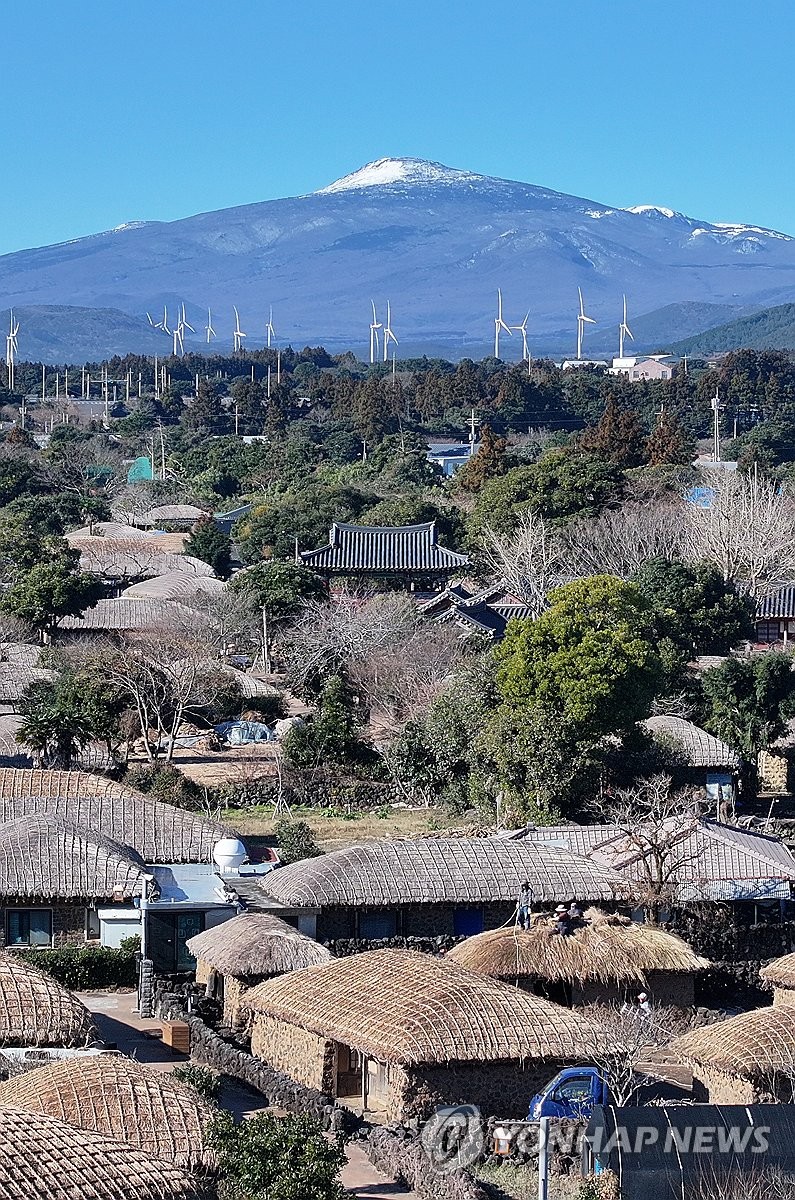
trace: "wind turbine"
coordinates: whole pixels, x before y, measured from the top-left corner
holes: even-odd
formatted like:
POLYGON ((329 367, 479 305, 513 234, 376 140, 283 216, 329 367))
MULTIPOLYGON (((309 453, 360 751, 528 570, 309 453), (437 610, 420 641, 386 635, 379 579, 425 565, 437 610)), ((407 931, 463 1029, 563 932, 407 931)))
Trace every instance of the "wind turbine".
POLYGON ((208 307, 208 322, 205 328, 207 345, 210 345, 211 339, 216 336, 214 328, 212 326, 211 310, 208 307))
POLYGON ((15 384, 15 363, 18 350, 17 337, 20 328, 18 320, 15 320, 13 309, 10 309, 10 321, 9 332, 6 338, 6 359, 8 379, 8 390, 13 392, 15 384))
POLYGON ((522 361, 528 361, 528 370, 531 363, 531 356, 529 350, 527 336, 527 324, 529 317, 529 312, 527 312, 521 324, 512 328, 516 331, 522 333, 522 361))
POLYGON ((267 340, 266 345, 269 350, 271 347, 272 339, 276 338, 275 330, 272 319, 273 313, 272 305, 269 309, 269 317, 266 326, 266 336, 267 340))
POLYGON ((374 364, 377 358, 379 349, 379 343, 378 330, 382 328, 382 323, 378 322, 377 317, 375 303, 371 300, 373 318, 370 327, 370 363, 374 364))
POLYGON ((388 351, 390 342, 394 342, 395 346, 399 344, 398 340, 391 328, 391 305, 389 301, 387 303, 387 317, 386 322, 383 327, 383 361, 388 362, 388 351))
POLYGON ((585 314, 583 297, 582 292, 580 287, 578 287, 579 303, 579 310, 577 318, 577 360, 582 360, 582 344, 585 324, 590 323, 596 323, 596 321, 585 314))
POLYGON ((163 327, 162 322, 155 322, 149 312, 146 313, 148 322, 150 326, 156 329, 162 329, 163 327))
POLYGON ((503 330, 510 336, 512 336, 511 328, 505 323, 502 313, 502 300, 501 289, 498 288, 498 311, 495 320, 495 342, 494 357, 498 359, 500 356, 499 351, 500 331, 503 330))
POLYGON ((187 320, 184 301, 181 305, 179 319, 175 331, 175 356, 176 354, 176 338, 179 341, 180 355, 184 356, 184 337, 186 330, 195 333, 195 329, 191 326, 187 320))
POLYGON ((627 323, 627 305, 626 295, 623 296, 623 318, 619 328, 619 357, 624 358, 624 341, 626 335, 634 342, 634 337, 627 323))
POLYGON ((237 308, 233 304, 233 310, 235 314, 235 328, 233 332, 233 349, 235 353, 242 351, 242 341, 247 335, 240 328, 240 320, 237 308))

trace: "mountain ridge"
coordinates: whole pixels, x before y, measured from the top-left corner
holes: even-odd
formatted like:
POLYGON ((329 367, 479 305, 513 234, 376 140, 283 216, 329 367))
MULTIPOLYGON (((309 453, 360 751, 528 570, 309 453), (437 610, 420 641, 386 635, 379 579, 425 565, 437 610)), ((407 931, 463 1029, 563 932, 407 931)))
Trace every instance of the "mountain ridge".
MULTIPOLYGON (((529 184, 482 175, 415 158, 380 158, 311 193, 192 215, 170 222, 130 221, 98 234, 0 256, 0 307, 61 306, 117 310, 137 319, 185 303, 196 334, 185 345, 199 350, 208 306, 221 343, 231 338, 233 304, 238 307, 248 346, 262 345, 271 304, 279 341, 349 348, 368 354, 372 298, 381 316, 389 299, 397 337, 415 345, 431 338, 459 357, 472 344, 488 347, 493 338, 497 288, 502 290, 508 324, 517 326, 528 311, 533 344, 574 352, 578 286, 598 327, 589 326, 584 352, 604 342, 619 321, 623 294, 629 296, 630 320, 678 305, 698 304, 746 310, 795 300, 795 237, 754 225, 706 222, 654 204, 621 208, 529 184)), ((500 350, 507 358, 518 357, 519 338, 505 337, 500 350)), ((68 358, 67 338, 51 352, 68 358)), ((20 331, 20 355, 25 356, 24 329, 20 331)), ((656 345, 657 335, 651 328, 647 341, 656 345)))

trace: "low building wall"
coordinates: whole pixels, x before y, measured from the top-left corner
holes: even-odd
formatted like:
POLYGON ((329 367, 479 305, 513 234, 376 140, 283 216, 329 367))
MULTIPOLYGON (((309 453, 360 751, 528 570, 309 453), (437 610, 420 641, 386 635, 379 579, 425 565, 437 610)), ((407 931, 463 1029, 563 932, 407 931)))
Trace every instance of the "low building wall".
POLYGON ((50 905, 44 904, 34 904, 28 901, 4 898, 0 910, 0 948, 5 946, 7 913, 16 909, 37 909, 49 911, 52 915, 52 948, 60 948, 68 946, 86 946, 86 908, 84 903, 50 905))
POLYGON ((392 1067, 390 1077, 391 1101, 388 1114, 389 1119, 405 1121, 426 1120, 439 1105, 471 1104, 479 1108, 484 1118, 499 1116, 506 1119, 524 1119, 527 1115, 530 1099, 565 1066, 573 1065, 573 1059, 566 1062, 553 1060, 531 1060, 523 1064, 516 1062, 463 1063, 392 1067))
POLYGON ((712 1105, 747 1105, 777 1103, 779 1098, 759 1084, 738 1076, 732 1075, 705 1064, 693 1064, 694 1089, 693 1094, 695 1103, 708 1103, 712 1105))
POLYGON ((256 1013, 253 1020, 251 1046, 252 1055, 261 1059, 306 1087, 333 1095, 336 1082, 336 1059, 334 1042, 284 1021, 278 1020, 264 1013, 256 1013))

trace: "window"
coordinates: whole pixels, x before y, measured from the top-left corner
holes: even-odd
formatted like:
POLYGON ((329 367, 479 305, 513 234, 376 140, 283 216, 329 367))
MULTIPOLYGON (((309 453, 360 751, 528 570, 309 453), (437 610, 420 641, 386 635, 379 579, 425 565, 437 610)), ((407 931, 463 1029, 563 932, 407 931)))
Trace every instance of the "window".
POLYGON ((20 909, 12 909, 6 911, 6 946, 27 946, 32 947, 52 945, 52 910, 20 909))
POLYGON ((358 937, 367 940, 381 940, 394 937, 396 933, 396 913, 387 911, 359 912, 358 917, 358 937))
POLYGON ((555 1089, 554 1098, 557 1102, 567 1103, 575 1106, 583 1104, 591 1099, 591 1081, 589 1077, 575 1077, 567 1080, 555 1089))
POLYGON ((779 622, 770 620, 771 621, 760 621, 757 625, 757 642, 764 644, 772 644, 778 642, 781 636, 779 622))
POLYGON ((85 937, 87 941, 98 941, 101 937, 101 929, 97 909, 86 909, 85 918, 85 937))

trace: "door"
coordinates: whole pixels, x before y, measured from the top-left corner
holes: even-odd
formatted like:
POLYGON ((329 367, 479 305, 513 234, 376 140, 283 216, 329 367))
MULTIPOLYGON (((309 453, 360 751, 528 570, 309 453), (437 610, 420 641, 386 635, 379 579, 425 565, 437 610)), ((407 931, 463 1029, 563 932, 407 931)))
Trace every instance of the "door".
POLYGON ((149 909, 146 914, 147 926, 147 953, 152 962, 156 973, 165 974, 195 970, 195 960, 186 947, 185 941, 204 930, 204 911, 175 913, 149 909))

